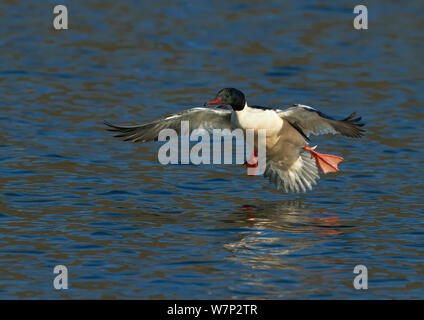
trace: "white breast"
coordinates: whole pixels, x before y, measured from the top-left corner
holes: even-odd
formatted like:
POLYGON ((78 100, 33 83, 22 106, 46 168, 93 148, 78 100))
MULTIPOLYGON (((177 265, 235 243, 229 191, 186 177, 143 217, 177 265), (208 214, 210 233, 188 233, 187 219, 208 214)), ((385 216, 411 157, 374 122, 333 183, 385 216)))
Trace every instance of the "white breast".
POLYGON ((246 129, 252 129, 256 130, 263 129, 267 129, 267 132, 274 131, 280 131, 283 125, 283 119, 273 110, 266 110, 248 107, 247 103, 243 110, 234 112, 232 116, 231 120, 234 126, 239 128, 246 129))

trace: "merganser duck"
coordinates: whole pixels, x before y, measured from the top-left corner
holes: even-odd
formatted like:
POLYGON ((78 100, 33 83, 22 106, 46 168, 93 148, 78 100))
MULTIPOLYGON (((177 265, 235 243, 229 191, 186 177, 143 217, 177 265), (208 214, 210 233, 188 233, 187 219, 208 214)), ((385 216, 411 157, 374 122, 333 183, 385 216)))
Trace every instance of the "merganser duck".
MULTIPOLYGON (((319 178, 318 167, 325 173, 338 171, 338 164, 344 159, 339 156, 319 153, 308 146, 309 136, 325 134, 340 134, 348 137, 359 138, 363 135, 361 117, 355 118, 355 112, 341 120, 337 120, 309 106, 298 104, 285 110, 268 108, 259 106, 248 106, 245 96, 240 90, 233 88, 224 88, 219 91, 214 100, 205 103, 205 107, 196 107, 168 117, 140 125, 132 126, 116 126, 105 121, 109 131, 118 133, 116 137, 124 138, 125 141, 142 142, 157 140, 160 130, 167 128, 172 128, 180 134, 181 121, 189 121, 191 131, 200 127, 208 130, 219 129, 252 129, 256 131, 260 129, 266 129, 266 166, 264 174, 277 188, 286 192, 297 192, 310 190, 319 178), (208 108, 207 105, 216 105, 218 108, 208 108)), ((249 161, 246 166, 255 167, 249 161)))

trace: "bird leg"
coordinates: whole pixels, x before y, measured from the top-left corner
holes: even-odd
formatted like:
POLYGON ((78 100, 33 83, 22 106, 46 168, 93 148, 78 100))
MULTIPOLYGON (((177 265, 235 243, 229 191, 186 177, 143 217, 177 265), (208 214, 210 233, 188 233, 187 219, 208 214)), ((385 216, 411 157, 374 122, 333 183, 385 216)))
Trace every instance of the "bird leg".
POLYGON ((248 175, 252 175, 250 176, 256 175, 257 171, 258 163, 257 159, 258 153, 255 149, 248 161, 245 161, 244 164, 247 167, 248 175))

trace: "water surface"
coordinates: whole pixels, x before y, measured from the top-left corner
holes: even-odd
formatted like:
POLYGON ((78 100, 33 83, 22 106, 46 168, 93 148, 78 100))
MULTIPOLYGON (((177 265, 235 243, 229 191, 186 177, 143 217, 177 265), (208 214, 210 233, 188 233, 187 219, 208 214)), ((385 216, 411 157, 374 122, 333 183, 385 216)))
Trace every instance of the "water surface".
POLYGON ((55 31, 52 26, 54 3, 49 1, 3 1, 0 5, 0 298, 55 298, 230 299, 331 299, 416 299, 424 297, 423 155, 422 132, 423 125, 423 1, 369 3, 369 30, 358 31, 353 28, 353 5, 350 1, 324 2, 298 1, 282 5, 277 1, 212 2, 64 1, 69 11, 69 31, 55 31), (240 165, 161 165, 157 159, 158 143, 132 144, 113 139, 104 129, 103 119, 120 124, 136 124, 201 104, 226 85, 241 88, 247 95, 250 103, 281 107, 296 103, 311 105, 339 118, 355 111, 365 119, 367 134, 361 141, 331 136, 313 137, 321 152, 343 155, 340 173, 325 175, 314 190, 306 194, 284 194, 273 189, 263 177, 249 177, 240 165), (69 290, 56 291, 53 287, 53 268, 60 263, 69 267, 69 290), (361 263, 369 268, 369 290, 360 291, 353 289, 353 268, 361 263))

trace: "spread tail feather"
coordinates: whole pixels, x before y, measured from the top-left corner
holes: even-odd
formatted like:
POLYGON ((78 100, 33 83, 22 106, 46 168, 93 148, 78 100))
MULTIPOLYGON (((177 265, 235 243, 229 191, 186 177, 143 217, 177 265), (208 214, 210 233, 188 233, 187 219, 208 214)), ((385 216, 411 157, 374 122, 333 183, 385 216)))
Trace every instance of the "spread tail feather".
POLYGON ((301 150, 298 160, 288 169, 277 162, 273 161, 267 161, 267 166, 263 177, 269 178, 270 182, 274 183, 277 189, 281 189, 287 192, 305 192, 312 189, 312 186, 316 184, 316 180, 319 179, 318 169, 315 160, 310 157, 310 153, 304 150, 301 150))

